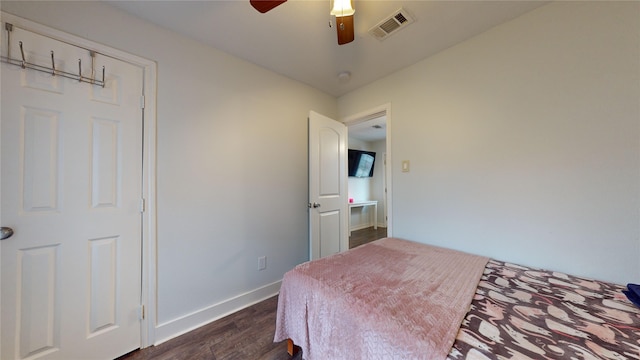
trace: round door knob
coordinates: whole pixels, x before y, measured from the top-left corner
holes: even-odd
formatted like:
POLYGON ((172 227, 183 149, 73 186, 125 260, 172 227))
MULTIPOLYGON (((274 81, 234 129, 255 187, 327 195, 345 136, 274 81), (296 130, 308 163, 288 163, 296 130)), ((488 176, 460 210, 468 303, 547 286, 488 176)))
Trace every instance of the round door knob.
POLYGON ((314 202, 313 204, 313 208, 318 208, 322 205, 321 204, 314 202))
POLYGON ((12 229, 8 227, 1 227, 0 230, 0 240, 4 240, 12 236, 14 232, 13 229, 12 229))

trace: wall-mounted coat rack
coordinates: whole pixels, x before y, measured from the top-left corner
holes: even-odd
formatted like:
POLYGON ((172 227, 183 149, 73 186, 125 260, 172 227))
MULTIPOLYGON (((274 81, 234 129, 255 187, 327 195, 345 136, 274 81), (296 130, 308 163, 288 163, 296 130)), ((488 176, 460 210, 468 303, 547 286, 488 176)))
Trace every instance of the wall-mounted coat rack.
POLYGON ((13 58, 11 56, 11 33, 13 30, 13 25, 9 23, 5 23, 5 28, 7 32, 7 56, 0 56, 0 62, 6 63, 19 66, 23 69, 30 69, 51 74, 53 76, 60 76, 81 82, 89 83, 90 84, 100 86, 104 88, 105 84, 105 66, 102 67, 102 80, 96 79, 94 75, 95 73, 95 68, 94 64, 96 52, 89 49, 89 53, 91 57, 91 77, 82 76, 82 64, 81 59, 78 59, 78 73, 72 73, 55 68, 55 56, 54 51, 50 51, 51 61, 51 67, 32 63, 26 61, 24 53, 23 42, 19 40, 19 46, 21 55, 21 59, 13 58))

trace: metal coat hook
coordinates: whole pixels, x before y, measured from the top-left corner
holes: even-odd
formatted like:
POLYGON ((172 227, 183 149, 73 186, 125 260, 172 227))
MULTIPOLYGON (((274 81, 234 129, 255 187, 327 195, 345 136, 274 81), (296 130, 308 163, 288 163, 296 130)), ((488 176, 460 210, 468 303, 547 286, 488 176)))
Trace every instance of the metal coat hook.
POLYGON ((11 58, 11 34, 13 30, 13 25, 10 23, 5 23, 5 28, 7 32, 7 57, 10 58, 11 58))
POLYGON ((23 49, 23 45, 22 41, 19 41, 19 45, 21 53, 22 59, 22 60, 21 66, 24 70, 26 66, 26 62, 24 53, 23 49))
POLYGON ((51 73, 54 77, 56 74, 55 64, 54 57, 54 52, 52 49, 51 54, 52 71, 51 73))
POLYGON ((55 60, 55 54, 53 50, 50 51, 51 65, 47 66, 29 62, 26 60, 23 41, 19 41, 19 46, 21 58, 11 58, 11 44, 13 25, 9 23, 5 23, 5 29, 7 32, 7 56, 0 55, 0 62, 9 64, 19 66, 23 69, 29 70, 33 70, 46 73, 53 76, 58 76, 103 87, 105 87, 105 66, 102 67, 102 81, 95 77, 95 58, 97 53, 95 50, 91 50, 75 45, 71 44, 72 46, 89 51, 91 58, 91 77, 86 77, 82 75, 82 61, 78 58, 78 73, 69 72, 64 69, 56 69, 55 60))
POLYGON ((91 50, 89 52, 91 59, 91 78, 95 78, 95 55, 96 55, 95 51, 91 50))

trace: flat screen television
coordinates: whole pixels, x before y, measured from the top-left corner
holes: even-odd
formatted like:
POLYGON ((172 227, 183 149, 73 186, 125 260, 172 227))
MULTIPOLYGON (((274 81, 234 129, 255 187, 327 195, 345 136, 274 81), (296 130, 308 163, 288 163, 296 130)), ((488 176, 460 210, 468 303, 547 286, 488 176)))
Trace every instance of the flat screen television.
POLYGON ((348 149, 348 176, 353 177, 357 177, 361 178, 368 177, 372 177, 373 175, 375 160, 376 152, 364 151, 360 150, 348 149))

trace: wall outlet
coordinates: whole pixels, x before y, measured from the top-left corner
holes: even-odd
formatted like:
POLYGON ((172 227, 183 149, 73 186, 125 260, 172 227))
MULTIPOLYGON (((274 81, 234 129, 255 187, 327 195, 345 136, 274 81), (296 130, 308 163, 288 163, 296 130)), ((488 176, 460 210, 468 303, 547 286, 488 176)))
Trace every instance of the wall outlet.
POLYGON ((262 256, 258 258, 258 270, 265 270, 267 265, 266 262, 266 256, 262 256))

